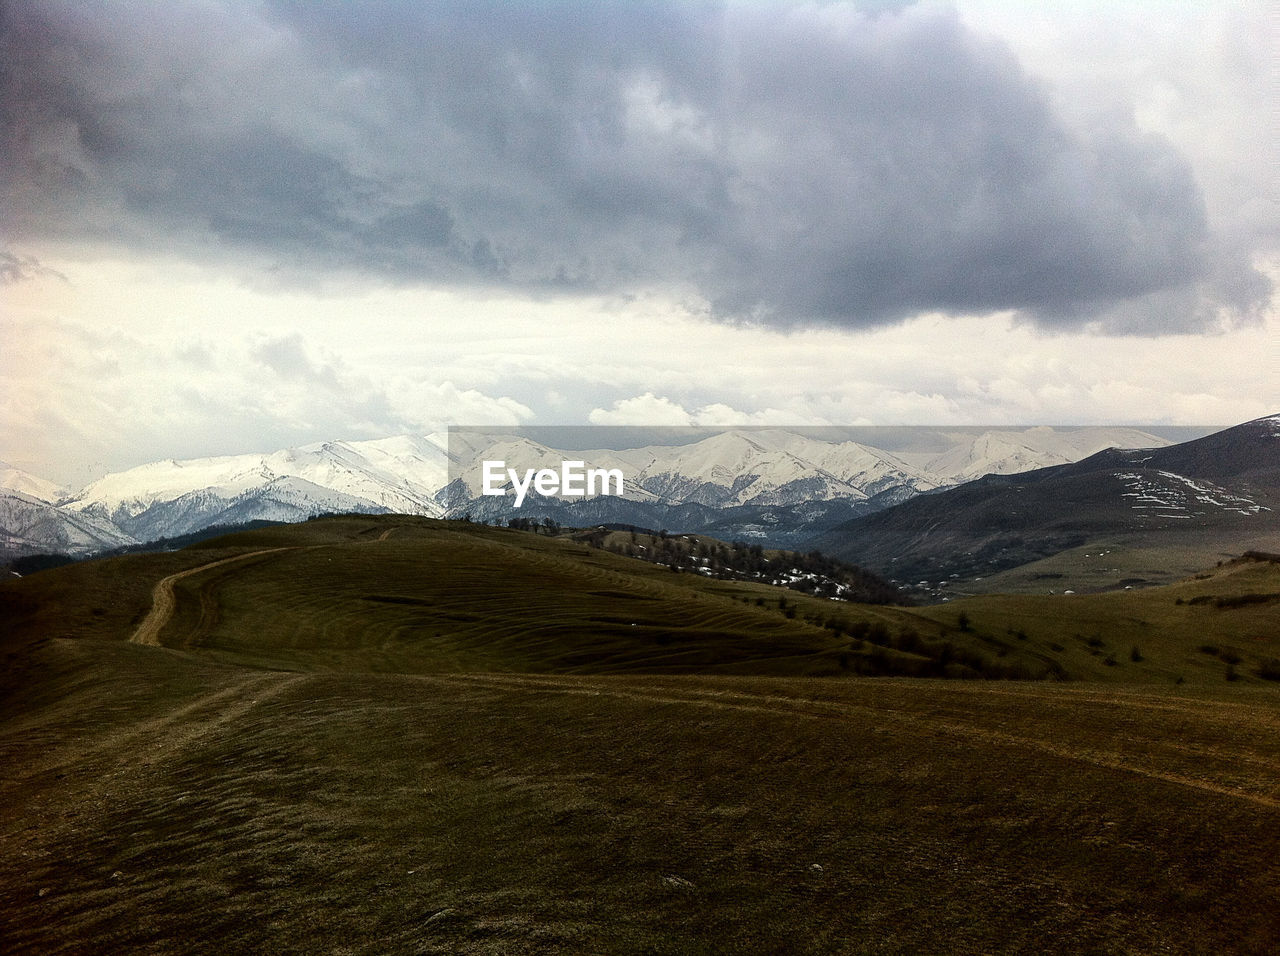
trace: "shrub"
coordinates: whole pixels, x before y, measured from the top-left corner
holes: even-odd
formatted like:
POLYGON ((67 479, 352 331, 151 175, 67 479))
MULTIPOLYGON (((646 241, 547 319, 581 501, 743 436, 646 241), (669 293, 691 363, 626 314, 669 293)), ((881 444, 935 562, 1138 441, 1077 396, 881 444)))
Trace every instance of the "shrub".
POLYGON ((56 553, 23 556, 15 559, 10 564, 10 569, 22 576, 30 575, 39 571, 51 569, 74 563, 78 560, 66 554, 56 553))
POLYGON ((1257 676, 1265 680, 1280 681, 1280 660, 1272 658, 1260 662, 1255 672, 1257 676))
POLYGON ((906 628, 898 636, 896 643, 897 648, 902 651, 910 653, 918 653, 922 652, 924 648, 924 644, 918 632, 912 628, 906 628))
POLYGON ((1266 604, 1280 601, 1280 595, 1265 593, 1250 593, 1228 597, 1219 597, 1214 601, 1215 607, 1223 609, 1237 608, 1255 604, 1266 604))

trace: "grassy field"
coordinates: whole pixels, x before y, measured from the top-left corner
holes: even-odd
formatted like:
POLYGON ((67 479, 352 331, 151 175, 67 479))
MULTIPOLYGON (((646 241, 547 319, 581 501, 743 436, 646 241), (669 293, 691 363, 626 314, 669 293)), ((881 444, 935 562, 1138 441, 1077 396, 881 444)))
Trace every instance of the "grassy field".
POLYGON ((1048 652, 1072 678, 1090 680, 1196 682, 1259 680, 1280 681, 1280 562, 1265 560, 1237 559, 1165 587, 1084 595, 979 595, 946 605, 920 609, 921 614, 941 623, 956 624, 964 614, 970 633, 982 639, 1022 645, 1029 653, 1048 652))
POLYGON ((955 582, 964 593, 1019 593, 1044 595, 1069 589, 1082 593, 1105 590, 1119 590, 1127 586, 1142 588, 1175 583, 1249 550, 1272 552, 1280 549, 1280 538, 1273 532, 1242 533, 1231 536, 1221 533, 1213 536, 1189 530, 1181 533, 1165 532, 1156 543, 1142 535, 1118 535, 1098 540, 1010 570, 955 582))
POLYGON ((848 607, 751 584, 706 580, 544 536, 389 517, 332 519, 216 540, 198 548, 60 568, 0 587, 5 665, 0 691, 0 946, 5 952, 678 953, 1275 952, 1280 937, 1280 686, 1252 672, 1275 650, 1276 565, 1238 562, 1166 589, 1061 597, 981 597, 933 608, 848 607), (859 669, 936 667, 946 645, 989 666, 1057 667, 1070 682, 858 678, 859 669), (1138 662, 1127 645, 1144 626, 1138 662))

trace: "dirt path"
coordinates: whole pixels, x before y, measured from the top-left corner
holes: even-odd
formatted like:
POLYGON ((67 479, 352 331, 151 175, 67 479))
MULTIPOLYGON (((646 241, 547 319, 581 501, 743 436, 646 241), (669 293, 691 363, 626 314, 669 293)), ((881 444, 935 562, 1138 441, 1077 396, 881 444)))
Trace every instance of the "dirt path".
MULTIPOLYGON (((113 769, 123 765, 144 766, 177 756, 204 738, 211 738, 252 710, 308 680, 309 675, 270 672, 240 675, 227 685, 197 696, 171 710, 141 719, 136 724, 81 737, 67 735, 64 746, 52 746, 21 760, 14 768, 22 772, 0 782, 0 789, 20 785, 33 776, 61 771, 91 778, 119 772, 113 769)), ((12 805, 22 795, 8 789, 3 798, 12 805)))
MULTIPOLYGON (((152 593, 152 608, 129 639, 132 643, 150 646, 160 646, 159 635, 172 616, 176 608, 174 585, 184 578, 231 563, 244 561, 262 555, 289 550, 304 550, 320 547, 324 545, 311 545, 302 547, 294 546, 262 549, 204 564, 166 577, 157 582, 152 593)), ((394 526, 383 531, 376 540, 385 541, 400 526, 394 526)))
POLYGON ((152 607, 144 619, 129 640, 133 643, 151 646, 160 646, 159 635, 172 616, 176 606, 174 584, 187 577, 227 564, 246 560, 260 555, 294 549, 281 547, 260 550, 215 561, 168 576, 157 582, 152 593, 152 607))

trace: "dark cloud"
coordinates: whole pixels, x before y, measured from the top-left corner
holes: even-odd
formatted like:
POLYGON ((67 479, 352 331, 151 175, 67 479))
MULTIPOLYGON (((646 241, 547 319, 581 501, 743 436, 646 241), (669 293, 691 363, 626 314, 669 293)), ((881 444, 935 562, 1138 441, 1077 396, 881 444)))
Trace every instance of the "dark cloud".
POLYGON ((252 350, 253 357, 276 373, 281 379, 300 382, 335 392, 342 389, 338 371, 333 365, 314 362, 309 355, 302 336, 296 333, 290 335, 265 341, 252 350))
POLYGON ((1249 252, 1214 237, 1193 171, 1172 145, 1109 113, 1087 129, 1070 127, 1004 45, 975 35, 951 11, 892 2, 823 5, 618 2, 272 2, 264 6, 85 4, 46 2, 5 7, 3 46, 3 216, 15 238, 90 236, 140 244, 186 244, 204 253, 267 261, 298 276, 342 270, 405 281, 627 291, 669 284, 697 288, 718 317, 782 325, 870 325, 933 309, 954 313, 1010 309, 1049 327, 1094 322, 1141 334, 1245 321, 1270 300, 1271 286, 1249 263, 1249 252))

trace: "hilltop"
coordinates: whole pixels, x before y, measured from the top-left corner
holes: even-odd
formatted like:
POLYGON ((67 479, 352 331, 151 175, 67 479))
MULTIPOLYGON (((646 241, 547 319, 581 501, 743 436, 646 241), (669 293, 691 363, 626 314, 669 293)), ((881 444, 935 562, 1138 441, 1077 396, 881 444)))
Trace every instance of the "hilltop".
POLYGON ((162 580, 175 574, 173 613, 156 632, 156 643, 240 666, 419 673, 489 670, 549 673, 734 673, 810 675, 890 674, 1219 683, 1223 668, 1197 650, 1206 640, 1237 634, 1239 679, 1253 681, 1279 651, 1270 627, 1273 601, 1205 606, 1198 595, 1280 594, 1278 566, 1263 559, 1232 563, 1178 585, 1106 595, 989 596, 929 608, 894 605, 895 591, 874 577, 815 555, 791 555, 701 538, 586 530, 546 534, 415 517, 360 515, 265 527, 200 541, 176 552, 125 555, 44 571, 0 588, 12 642, 53 635, 78 639, 127 640, 147 617, 162 580), (1096 637, 1116 660, 1105 667, 1077 645, 1096 637), (1128 659, 1133 644, 1143 647, 1143 660, 1128 659))

